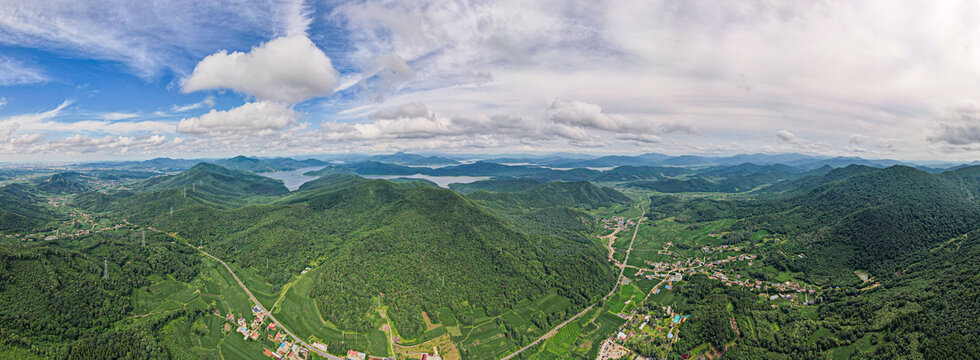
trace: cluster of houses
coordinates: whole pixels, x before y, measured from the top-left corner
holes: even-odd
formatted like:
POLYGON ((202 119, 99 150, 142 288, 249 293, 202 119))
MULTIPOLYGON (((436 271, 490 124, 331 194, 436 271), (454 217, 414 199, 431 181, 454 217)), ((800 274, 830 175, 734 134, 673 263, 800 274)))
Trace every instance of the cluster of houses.
POLYGON ((714 252, 718 252, 735 251, 733 252, 741 251, 742 248, 738 246, 721 245, 716 247, 704 246, 700 249, 706 253, 710 254, 714 252))
POLYGON ((36 241, 40 240, 49 241, 57 240, 62 237, 73 238, 94 233, 99 233, 104 231, 117 230, 128 225, 124 223, 116 224, 112 226, 95 229, 96 224, 91 218, 90 214, 80 213, 81 218, 73 217, 69 225, 82 224, 90 224, 93 229, 81 229, 71 233, 63 233, 57 230, 48 233, 26 234, 16 233, 18 234, 8 234, 4 236, 9 239, 16 238, 23 242, 36 241))
MULTIPOLYGON (((290 341, 289 337, 278 328, 276 322, 271 322, 267 325, 263 325, 268 317, 268 312, 260 306, 256 306, 251 309, 254 316, 252 320, 248 322, 243 316, 236 317, 231 311, 223 317, 230 322, 225 325, 225 330, 230 331, 231 325, 235 325, 235 331, 243 336, 243 340, 250 341, 258 341, 263 332, 267 332, 267 340, 274 344, 278 344, 274 351, 267 348, 264 349, 264 355, 277 359, 300 360, 308 358, 309 354, 307 348, 299 345, 298 341, 290 341)), ((221 316, 220 311, 215 309, 215 315, 221 316)))
POLYGON ((67 199, 63 197, 53 198, 54 197, 50 197, 48 198, 47 199, 48 203, 57 208, 58 207, 66 201, 67 201, 67 199))
POLYGON ((608 219, 603 219, 602 221, 605 229, 612 229, 621 228, 625 226, 631 226, 636 223, 631 219, 627 219, 622 216, 615 216, 608 219))

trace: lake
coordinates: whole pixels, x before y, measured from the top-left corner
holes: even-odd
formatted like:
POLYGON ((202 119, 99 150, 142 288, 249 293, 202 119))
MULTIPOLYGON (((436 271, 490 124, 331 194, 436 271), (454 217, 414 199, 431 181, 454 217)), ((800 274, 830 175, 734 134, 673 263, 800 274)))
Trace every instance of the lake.
POLYGON ((285 186, 291 191, 298 189, 302 184, 317 178, 316 176, 307 176, 302 174, 306 172, 318 170, 324 168, 324 166, 316 166, 314 167, 308 167, 295 170, 264 173, 260 174, 260 175, 283 181, 285 186))
MULTIPOLYGON (((452 183, 468 183, 477 181, 490 179, 490 177, 478 176, 433 176, 417 174, 413 175, 362 175, 362 177, 370 179, 415 178, 429 180, 444 188, 448 188, 448 185, 452 183)), ((306 172, 318 170, 323 168, 323 166, 309 167, 295 170, 264 173, 259 175, 283 181, 285 186, 291 191, 298 189, 303 184, 309 181, 315 180, 317 176, 307 176, 302 174, 306 172)))
POLYGON ((482 176, 434 176, 418 174, 412 175, 362 175, 363 177, 371 179, 383 179, 404 178, 423 179, 431 181, 444 188, 448 188, 448 185, 452 183, 470 183, 472 182, 490 179, 490 177, 482 176))

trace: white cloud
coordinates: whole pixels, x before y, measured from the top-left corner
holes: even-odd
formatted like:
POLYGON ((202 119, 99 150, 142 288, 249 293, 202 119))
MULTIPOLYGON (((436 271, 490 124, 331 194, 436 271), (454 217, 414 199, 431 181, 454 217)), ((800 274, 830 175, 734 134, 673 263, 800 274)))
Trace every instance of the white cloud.
POLYGON ((930 142, 943 144, 955 147, 970 146, 980 144, 980 105, 972 101, 949 107, 939 112, 938 116, 937 127, 927 138, 930 142))
MULTIPOLYGON (((0 86, 25 85, 41 83, 49 81, 48 77, 41 69, 31 66, 25 64, 15 60, 0 56, 0 86)), ((6 100, 4 97, 3 104, 6 104, 6 100)))
POLYGON ((296 123, 300 115, 289 106, 278 102, 259 101, 247 103, 241 106, 225 111, 218 111, 213 109, 209 112, 198 117, 184 118, 177 124, 177 131, 182 133, 212 136, 234 134, 265 134, 278 131, 296 123))
POLYGON ((139 116, 139 113, 114 112, 107 113, 101 114, 101 118, 107 120, 122 120, 135 118, 139 116))
POLYGON ((300 35, 277 38, 252 48, 249 53, 220 51, 205 58, 198 63, 190 76, 181 80, 182 92, 188 92, 225 88, 253 96, 261 100, 269 100, 290 103, 295 103, 311 98, 331 95, 338 82, 338 73, 333 67, 329 58, 307 37, 300 35))
POLYGON ((555 99, 552 103, 549 109, 550 114, 549 116, 552 121, 568 125, 616 132, 621 131, 628 131, 649 130, 649 126, 633 120, 625 116, 616 114, 606 114, 602 112, 602 108, 598 105, 577 101, 564 101, 560 99, 555 99))
POLYGON ((786 130, 781 130, 776 133, 775 137, 778 142, 787 143, 792 143, 797 142, 798 138, 792 133, 786 130))
POLYGON ((6 97, 0 97, 0 109, 4 108, 8 103, 8 101, 6 97))
POLYGON ((198 109, 206 107, 209 108, 214 107, 215 103, 215 98, 212 94, 199 102, 190 104, 182 105, 174 105, 171 107, 171 111, 177 113, 198 109))
POLYGON ((370 115, 370 118, 377 119, 387 119, 410 118, 430 116, 430 113, 426 106, 420 103, 410 103, 395 108, 383 109, 376 112, 370 115))
POLYGON ((0 9, 0 44, 43 49, 59 54, 120 62, 137 75, 146 78, 158 76, 163 69, 182 75, 194 64, 188 56, 199 58, 222 48, 239 48, 249 45, 246 41, 256 34, 269 34, 276 29, 298 26, 295 1, 261 0, 216 0, 212 1, 184 0, 158 1, 151 2, 114 0, 98 1, 39 0, 31 1, 6 2, 0 9))

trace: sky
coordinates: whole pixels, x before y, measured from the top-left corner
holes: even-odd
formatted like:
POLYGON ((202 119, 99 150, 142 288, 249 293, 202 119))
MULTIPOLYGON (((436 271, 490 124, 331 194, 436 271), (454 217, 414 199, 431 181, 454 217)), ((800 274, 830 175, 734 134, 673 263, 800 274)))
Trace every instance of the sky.
POLYGON ((974 1, 715 1, 595 0, 583 1, 517 0, 480 1, 424 0, 323 1, 305 0, 123 1, 33 0, 0 6, 0 161, 19 162, 253 155, 261 156, 336 153, 438 152, 451 153, 658 153, 675 154, 795 153, 914 160, 973 161, 980 156, 980 4, 974 1))

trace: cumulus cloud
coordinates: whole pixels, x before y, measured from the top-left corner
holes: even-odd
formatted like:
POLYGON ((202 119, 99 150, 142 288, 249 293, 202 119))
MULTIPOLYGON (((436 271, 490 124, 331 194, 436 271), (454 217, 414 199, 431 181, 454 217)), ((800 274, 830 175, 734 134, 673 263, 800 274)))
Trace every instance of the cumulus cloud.
POLYGON ((560 99, 555 99, 552 103, 549 109, 549 117, 552 121, 566 125, 596 129, 616 132, 623 131, 645 131, 650 129, 649 125, 635 121, 623 115, 603 113, 602 109, 599 105, 576 101, 564 101, 560 99))
POLYGON ((243 105, 229 110, 219 111, 213 109, 209 112, 198 117, 184 118, 177 124, 177 131, 183 133, 210 136, 245 133, 266 134, 284 129, 289 126, 295 124, 300 114, 287 105, 278 102, 261 101, 247 103, 243 105))
POLYGON ((775 137, 778 142, 785 143, 792 143, 797 142, 798 138, 792 133, 786 130, 781 130, 776 133, 775 137))
POLYGON ((424 104, 418 103, 409 103, 394 108, 382 109, 370 115, 370 118, 377 119, 387 119, 408 118, 423 117, 431 115, 428 109, 424 104))
POLYGON ((975 102, 968 102, 962 104, 944 109, 939 113, 938 127, 932 134, 927 137, 927 140, 933 143, 940 143, 953 146, 961 146, 974 145, 980 143, 980 106, 975 102))
POLYGON ((4 108, 7 105, 8 101, 6 97, 0 97, 0 109, 4 108))
POLYGON ((694 135, 699 134, 696 128, 692 125, 682 122, 668 122, 660 125, 661 132, 665 134, 680 133, 684 133, 690 135, 694 135))
POLYGON ((308 38, 302 35, 296 35, 285 37, 280 37, 252 48, 248 53, 220 51, 201 60, 194 69, 191 75, 181 80, 182 91, 186 93, 203 90, 220 89, 225 88, 253 96, 264 101, 268 100, 289 103, 295 103, 315 97, 330 96, 338 82, 338 73, 333 67, 330 59, 308 38))

